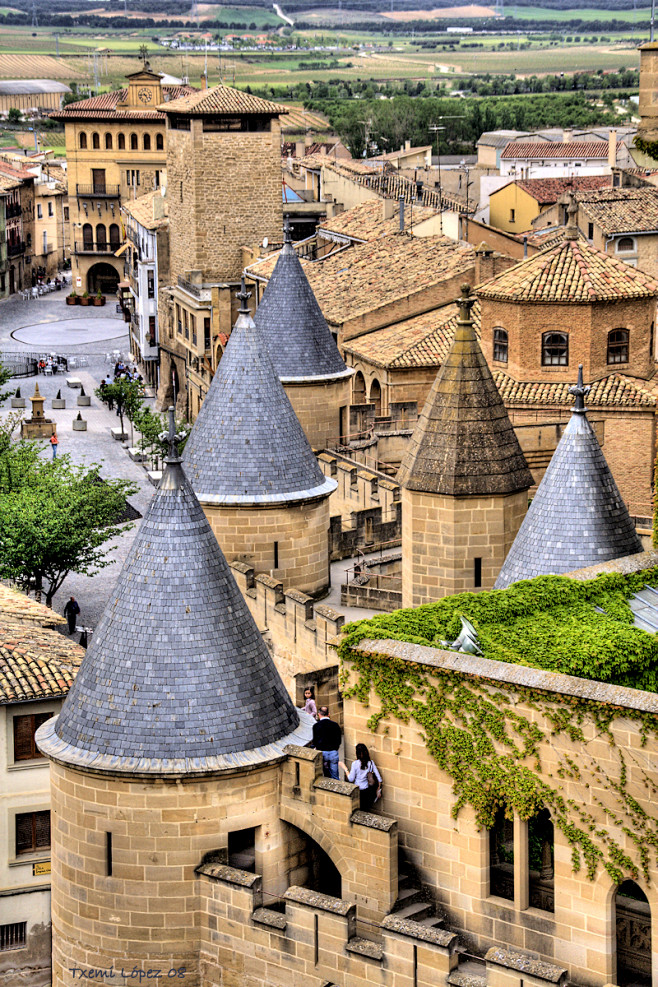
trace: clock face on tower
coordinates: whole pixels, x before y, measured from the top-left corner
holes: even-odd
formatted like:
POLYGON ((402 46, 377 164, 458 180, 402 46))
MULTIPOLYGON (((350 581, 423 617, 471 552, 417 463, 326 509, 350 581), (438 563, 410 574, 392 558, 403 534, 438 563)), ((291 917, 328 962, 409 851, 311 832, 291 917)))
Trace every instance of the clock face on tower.
POLYGON ((138 97, 141 102, 146 103, 151 102, 152 98, 152 90, 148 88, 141 88, 138 92, 138 97))

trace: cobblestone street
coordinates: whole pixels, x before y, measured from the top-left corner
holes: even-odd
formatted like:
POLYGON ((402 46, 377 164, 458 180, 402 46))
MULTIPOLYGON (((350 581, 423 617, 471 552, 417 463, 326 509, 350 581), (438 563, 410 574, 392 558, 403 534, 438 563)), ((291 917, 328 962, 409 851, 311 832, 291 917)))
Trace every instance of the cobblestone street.
MULTIPOLYGON (((56 425, 59 442, 59 454, 69 454, 74 463, 101 464, 100 474, 105 478, 129 479, 138 486, 138 491, 129 501, 143 516, 155 491, 143 467, 132 462, 122 444, 112 438, 110 429, 119 424, 117 416, 95 398, 94 391, 112 365, 105 357, 118 349, 126 359, 130 355, 125 323, 116 315, 112 303, 102 307, 67 307, 63 291, 25 302, 15 296, 0 304, 0 350, 4 353, 57 353, 72 357, 86 357, 89 365, 71 370, 69 374, 15 379, 9 386, 20 386, 22 396, 30 398, 36 381, 45 400, 44 412, 56 425), (91 407, 79 409, 77 405, 79 390, 66 387, 66 376, 80 377, 87 394, 91 396, 91 407), (72 422, 80 410, 89 424, 86 432, 72 431, 72 422), (66 410, 52 410, 51 404, 59 389, 67 404, 66 410)), ((61 613, 69 595, 74 595, 82 608, 78 624, 94 628, 110 595, 122 563, 131 546, 140 521, 134 527, 110 543, 112 563, 92 577, 75 574, 69 576, 54 600, 54 608, 61 613)), ((8 400, 0 410, 4 418, 10 410, 8 400)), ((30 416, 29 399, 24 415, 30 416)))

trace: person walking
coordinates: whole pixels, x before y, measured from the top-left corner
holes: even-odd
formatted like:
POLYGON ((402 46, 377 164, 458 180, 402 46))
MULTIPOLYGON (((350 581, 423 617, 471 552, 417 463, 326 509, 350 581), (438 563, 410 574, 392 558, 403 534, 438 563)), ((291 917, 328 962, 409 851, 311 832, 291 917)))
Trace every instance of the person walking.
POLYGON ((317 708, 312 687, 307 687, 304 691, 304 698, 305 702, 304 707, 304 711, 312 716, 317 722, 318 718, 317 708))
POLYGON ((56 432, 53 432, 50 438, 50 442, 52 450, 52 457, 53 461, 57 457, 58 439, 56 432))
POLYGON ((313 727, 312 747, 323 752, 323 767, 324 775, 339 780, 338 766, 340 761, 338 752, 342 738, 342 734, 340 726, 329 718, 329 711, 327 706, 321 706, 318 711, 318 720, 313 727))
POLYGON ((70 636, 75 632, 77 617, 80 612, 80 608, 74 596, 71 596, 64 609, 64 615, 67 619, 68 623, 68 630, 70 636))
POLYGON ((343 762, 339 762, 339 766, 347 776, 347 781, 358 786, 360 791, 360 809, 364 811, 370 811, 376 802, 382 797, 382 779, 379 771, 370 756, 367 746, 359 742, 356 746, 356 758, 353 762, 349 771, 343 762))

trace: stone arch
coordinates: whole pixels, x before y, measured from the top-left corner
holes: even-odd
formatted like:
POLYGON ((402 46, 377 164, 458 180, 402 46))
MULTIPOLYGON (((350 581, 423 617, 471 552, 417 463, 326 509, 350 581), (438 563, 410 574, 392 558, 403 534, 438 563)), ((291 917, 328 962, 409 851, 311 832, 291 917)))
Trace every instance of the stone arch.
POLYGON ((303 812, 291 806, 280 805, 280 816, 281 820, 293 826, 302 832, 320 846, 330 859, 340 874, 343 884, 348 877, 351 867, 339 847, 332 841, 327 832, 315 823, 308 812, 303 812))
POLYGON ((113 138, 111 132, 106 132, 104 137, 105 149, 113 149, 113 138))
POLYGON ((337 898, 342 898, 342 878, 338 869, 329 855, 315 840, 302 830, 290 823, 283 823, 287 830, 287 839, 288 855, 286 864, 288 884, 300 886, 337 898))
POLYGON ((616 983, 621 987, 626 987, 627 984, 652 986, 652 926, 651 907, 647 896, 641 887, 635 881, 627 880, 616 887, 614 896, 617 969, 616 983))
POLYGON ((164 135, 160 133, 156 135, 156 150, 164 150, 164 135))
POLYGON ((138 137, 136 133, 130 133, 130 150, 138 150, 138 137))
POLYGON ((352 404, 366 404, 366 385, 364 376, 360 369, 354 375, 352 388, 353 398, 352 404))
POLYGON ((125 134, 120 132, 117 139, 117 146, 119 150, 125 150, 125 134))
POLYGON ((100 262, 91 266, 87 274, 87 291, 91 294, 96 294, 99 290, 104 294, 109 295, 115 293, 120 279, 118 272, 111 264, 100 262))
POLYGON ((92 149, 100 149, 100 136, 98 132, 92 132, 92 149))
POLYGON ((372 381, 370 387, 370 394, 369 403, 374 405, 374 415, 379 418, 382 414, 382 389, 378 379, 375 377, 372 381))

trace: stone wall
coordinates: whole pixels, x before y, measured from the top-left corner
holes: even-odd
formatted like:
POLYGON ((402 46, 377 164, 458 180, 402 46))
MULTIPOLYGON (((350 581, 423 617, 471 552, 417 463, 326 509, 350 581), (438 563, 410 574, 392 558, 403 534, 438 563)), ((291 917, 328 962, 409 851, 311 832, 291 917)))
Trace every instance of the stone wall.
POLYGON ((320 382, 296 383, 284 382, 284 389, 312 448, 317 450, 331 448, 339 441, 341 429, 347 429, 347 417, 351 394, 351 377, 346 377, 324 383, 320 382))

